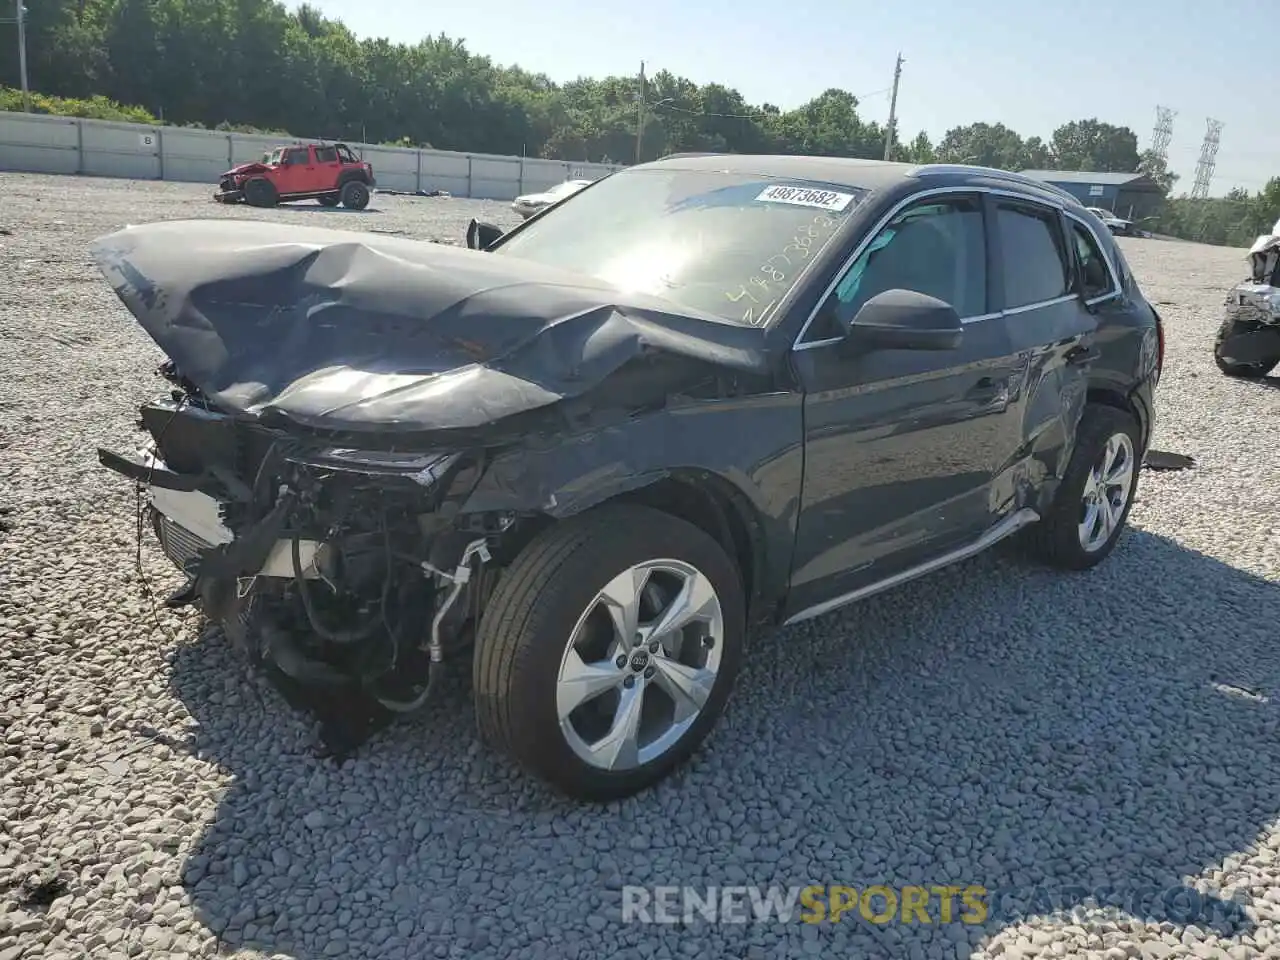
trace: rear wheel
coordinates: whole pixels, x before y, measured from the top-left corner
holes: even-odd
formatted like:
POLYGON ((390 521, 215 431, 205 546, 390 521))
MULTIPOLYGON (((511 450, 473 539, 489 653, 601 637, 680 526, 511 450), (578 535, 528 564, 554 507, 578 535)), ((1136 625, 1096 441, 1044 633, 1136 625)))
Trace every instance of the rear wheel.
POLYGON ((745 622, 743 591, 735 564, 715 540, 691 524, 653 509, 610 505, 558 524, 535 539, 509 567, 487 606, 478 631, 473 670, 477 718, 484 738, 513 757, 523 768, 577 799, 600 801, 632 795, 660 781, 691 756, 715 725, 733 686, 743 653, 745 622))
POLYGON ((274 187, 269 181, 262 179, 249 180, 244 189, 245 200, 249 205, 262 208, 275 206, 279 200, 277 192, 274 187))
POLYGON ((1274 331, 1276 346, 1275 356, 1258 361, 1240 362, 1230 358, 1228 342, 1230 338, 1263 330, 1263 325, 1240 320, 1228 315, 1222 322, 1215 338, 1214 351, 1215 362, 1221 371, 1228 376, 1250 379, 1260 379, 1270 373, 1280 362, 1280 327, 1274 331))
POLYGON ((1097 565, 1112 551, 1127 521, 1138 482, 1141 466, 1139 426, 1131 414, 1108 406, 1088 404, 1077 429, 1075 449, 1047 516, 1027 530, 1027 540, 1034 553, 1047 564, 1064 569, 1085 570, 1097 565))
POLYGON ((343 206, 348 209, 357 210, 362 210, 366 208, 370 200, 370 190, 363 182, 352 180, 343 185, 340 192, 340 199, 343 206))
POLYGON ((339 194, 326 194, 317 198, 319 203, 325 207, 332 208, 338 206, 340 199, 339 194))

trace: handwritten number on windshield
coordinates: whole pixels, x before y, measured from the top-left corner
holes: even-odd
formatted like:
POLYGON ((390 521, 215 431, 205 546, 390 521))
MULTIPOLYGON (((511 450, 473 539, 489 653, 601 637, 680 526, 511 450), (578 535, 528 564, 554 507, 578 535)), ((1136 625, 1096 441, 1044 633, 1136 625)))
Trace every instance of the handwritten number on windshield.
POLYGON ((736 292, 726 291, 725 296, 732 304, 747 299, 751 304, 741 318, 743 322, 753 325, 763 322, 769 311, 785 291, 792 268, 810 257, 814 241, 820 238, 823 230, 829 231, 836 226, 836 221, 824 214, 818 214, 811 222, 800 227, 781 252, 770 257, 757 270, 736 292), (765 298, 768 302, 760 309, 761 298, 765 298), (783 288, 775 293, 774 287, 783 288))

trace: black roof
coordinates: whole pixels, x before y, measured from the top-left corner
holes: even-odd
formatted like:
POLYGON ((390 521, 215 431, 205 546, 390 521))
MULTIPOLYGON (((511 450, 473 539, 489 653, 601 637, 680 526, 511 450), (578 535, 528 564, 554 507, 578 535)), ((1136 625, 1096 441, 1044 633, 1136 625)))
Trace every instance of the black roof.
POLYGON ((793 155, 686 154, 672 155, 630 169, 662 168, 695 171, 712 171, 775 178, 807 179, 875 191, 901 185, 904 181, 930 179, 940 186, 1015 187, 1034 197, 1051 198, 1057 203, 1082 209, 1080 200, 1055 185, 1018 173, 985 167, 960 164, 918 164, 850 158, 793 155))
POLYGON ((1142 192, 1164 192, 1159 184, 1149 176, 1140 172, 1125 173, 1084 171, 1064 171, 1030 169, 1022 171, 1022 175, 1045 182, 1056 184, 1077 184, 1110 186, 1142 192))

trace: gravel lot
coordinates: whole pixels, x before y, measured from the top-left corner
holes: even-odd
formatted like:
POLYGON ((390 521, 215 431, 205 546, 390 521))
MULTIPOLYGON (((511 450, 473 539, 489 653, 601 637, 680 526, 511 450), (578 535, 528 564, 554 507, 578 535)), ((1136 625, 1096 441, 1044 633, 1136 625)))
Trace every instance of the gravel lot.
MULTIPOLYGON (((1144 474, 1130 532, 1102 569, 1077 577, 1036 570, 1007 549, 787 632, 760 646, 702 760, 657 791, 604 810, 579 809, 544 792, 478 745, 463 668, 438 705, 381 735, 341 768, 310 755, 311 727, 191 618, 154 611, 136 576, 133 492, 96 465, 96 444, 133 445, 134 406, 161 387, 150 372, 160 357, 88 261, 86 243, 127 223, 195 216, 250 216, 457 240, 473 214, 512 223, 504 204, 381 196, 361 215, 306 206, 267 212, 215 207, 204 187, 0 174, 0 374, 0 960, 95 957, 488 958, 787 957, 1280 957, 1280 382, 1230 382, 1213 367, 1210 350, 1223 290, 1243 275, 1242 251, 1142 240, 1124 241, 1134 270, 1166 319, 1169 342, 1155 447, 1197 457, 1193 471, 1144 474), (805 885, 811 883, 1015 886, 1030 916, 991 916, 984 924, 874 925, 851 915, 838 924, 624 925, 619 911, 622 885, 805 885), (47 907, 23 899, 31 883, 56 872, 67 888, 47 907), (1140 888, 1184 892, 1171 907, 1133 900, 1140 888), (1125 905, 1109 912, 1083 900, 1102 884, 1125 905), (1178 905, 1221 906, 1230 895, 1243 907, 1179 914, 1178 905)), ((175 577, 148 542, 142 562, 159 589, 175 577)))

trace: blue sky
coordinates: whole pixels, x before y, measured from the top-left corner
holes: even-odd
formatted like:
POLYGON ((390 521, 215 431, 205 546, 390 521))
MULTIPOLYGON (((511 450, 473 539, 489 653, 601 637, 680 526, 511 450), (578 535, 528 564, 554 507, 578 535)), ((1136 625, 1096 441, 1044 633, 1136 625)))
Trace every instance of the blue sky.
POLYGON ((650 73, 664 68, 700 83, 717 81, 740 90, 750 102, 793 107, 833 86, 858 94, 864 117, 886 121, 894 58, 900 49, 905 59, 898 109, 904 138, 924 128, 935 141, 951 126, 983 120, 1003 122, 1023 135, 1048 136, 1065 121, 1092 116, 1134 129, 1142 149, 1150 142, 1158 103, 1177 110, 1169 156, 1181 190, 1190 188, 1208 116, 1224 122, 1212 193, 1221 195, 1235 185, 1254 191, 1280 172, 1280 127, 1274 100, 1280 87, 1280 63, 1266 39, 1278 0, 1075 0, 1069 4, 1023 0, 915 0, 911 4, 791 0, 787 3, 655 0, 639 3, 528 4, 517 0, 491 0, 455 5, 406 0, 311 0, 328 16, 342 20, 359 36, 411 42, 439 32, 464 40, 471 51, 564 81, 575 77, 638 72, 642 59, 650 73))

